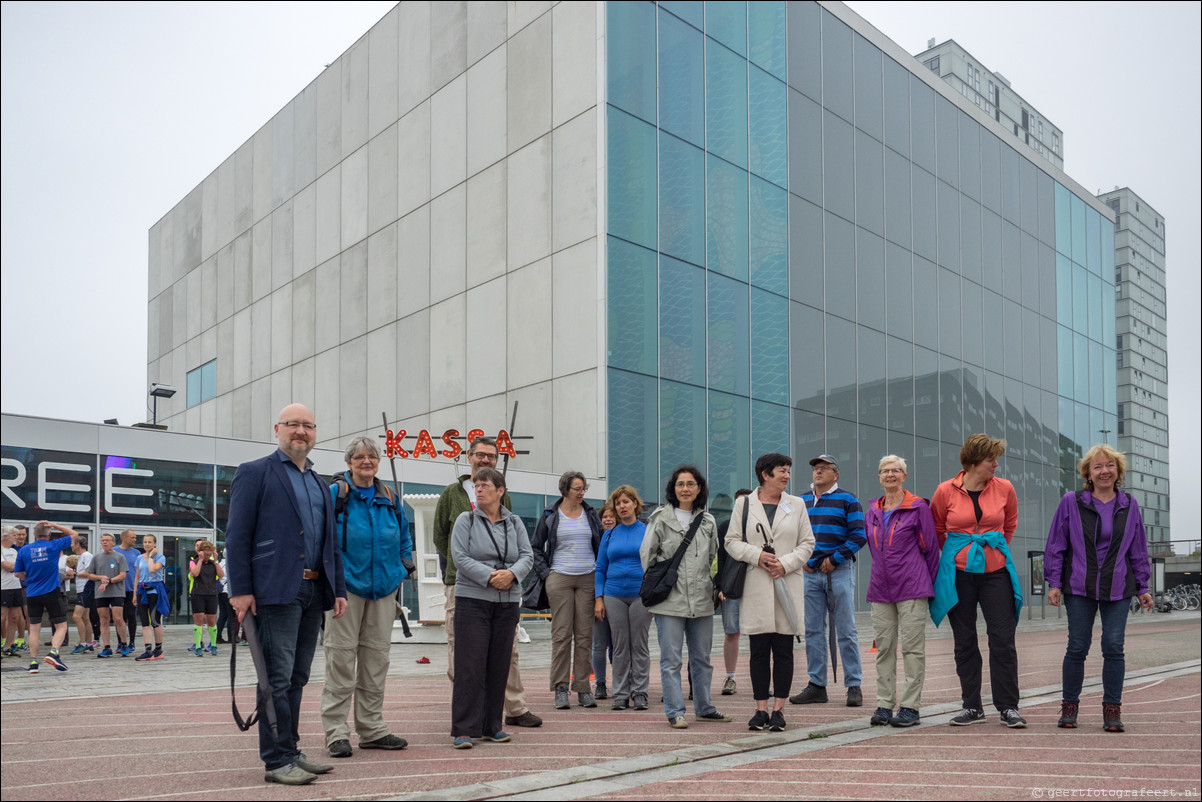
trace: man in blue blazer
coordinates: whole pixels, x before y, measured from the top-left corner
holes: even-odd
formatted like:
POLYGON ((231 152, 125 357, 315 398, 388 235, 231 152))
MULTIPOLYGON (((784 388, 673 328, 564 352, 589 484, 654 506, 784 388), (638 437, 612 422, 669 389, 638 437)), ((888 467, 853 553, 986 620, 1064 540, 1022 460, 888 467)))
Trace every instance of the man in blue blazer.
POLYGON ((333 769, 329 765, 310 762, 298 749, 298 720, 303 688, 307 683, 324 610, 332 609, 335 619, 343 616, 347 603, 341 552, 336 546, 333 505, 326 480, 314 471, 308 457, 317 439, 313 413, 301 403, 284 407, 274 428, 279 448, 269 456, 240 465, 233 479, 226 539, 230 602, 240 623, 249 611, 255 619, 271 685, 277 725, 274 735, 264 715, 259 718, 260 755, 266 767, 265 781, 300 786, 333 769))

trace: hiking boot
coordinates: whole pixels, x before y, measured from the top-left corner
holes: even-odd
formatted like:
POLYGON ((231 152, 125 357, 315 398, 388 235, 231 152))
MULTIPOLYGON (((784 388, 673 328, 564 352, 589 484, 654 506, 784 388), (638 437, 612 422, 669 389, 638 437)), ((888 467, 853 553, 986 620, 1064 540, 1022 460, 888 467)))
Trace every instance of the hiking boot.
POLYGON ((360 749, 401 750, 407 748, 408 742, 404 739, 396 736, 392 734, 388 734, 377 739, 366 741, 360 740, 359 745, 360 749))
POLYGON ((503 722, 508 725, 532 728, 541 726, 543 720, 528 710, 519 716, 507 716, 503 722))
POLYGON ((786 723, 781 710, 776 710, 771 714, 769 726, 770 731, 775 732, 783 731, 786 727, 786 723))
POLYGON ((1027 728, 1027 721, 1022 717, 1017 709, 1009 708, 1001 711, 1001 722, 1010 728, 1027 728))
POLYGON ((578 699, 579 705, 584 708, 596 708, 597 704, 592 694, 590 693, 578 693, 578 699))
POLYGON ((570 709, 568 689, 566 685, 558 685, 555 690, 555 700, 554 705, 556 709, 563 710, 570 709))
POLYGON ((732 677, 727 677, 724 682, 721 692, 721 695, 736 695, 736 680, 732 677))
POLYGON ((859 686, 856 686, 847 688, 846 706, 851 707, 859 707, 863 706, 863 700, 862 691, 859 686))
POLYGON ((67 671, 68 667, 61 660, 58 650, 52 650, 44 659, 45 662, 60 671, 67 671))
POLYGON ((915 726, 920 723, 920 717, 917 710, 903 707, 898 712, 889 722, 891 726, 901 728, 915 726))
MULTIPOLYGON (((676 716, 668 719, 670 726, 675 729, 687 729, 689 725, 684 716, 676 716)), ((36 674, 36 664, 34 670, 36 674)))
POLYGON ((1103 729, 1108 732, 1124 732, 1125 730, 1121 717, 1121 705, 1108 703, 1103 705, 1103 719, 1104 717, 1103 729))
POLYGON ((983 723, 987 720, 983 710, 965 708, 958 714, 951 719, 949 723, 954 726, 965 726, 978 723, 983 723))
POLYGON ((348 739, 340 739, 329 744, 327 748, 329 755, 333 758, 346 758, 352 756, 353 751, 348 739))
POLYGON ((265 771, 264 781, 288 785, 302 785, 310 783, 316 779, 316 775, 304 770, 296 762, 276 769, 265 771))
POLYGON ((595 692, 594 696, 596 700, 604 700, 608 698, 607 685, 605 681, 597 681, 595 688, 595 692))
POLYGON ((700 722, 729 723, 733 720, 731 716, 721 713, 720 711, 714 710, 713 712, 705 714, 700 714, 695 716, 696 720, 700 722))
POLYGON ((632 707, 636 710, 648 710, 648 698, 646 693, 637 692, 632 695, 632 707))
POLYGON ((1058 727, 1063 728, 1076 728, 1077 726, 1079 703, 1075 702, 1062 701, 1061 710, 1061 715, 1058 721, 1058 727))
POLYGON ((789 698, 790 703, 798 704, 828 703, 827 689, 823 686, 817 685, 811 682, 807 686, 802 692, 789 698))
POLYGON ((748 727, 750 731, 764 731, 769 726, 770 720, 769 714, 763 710, 757 710, 749 722, 748 727))
POLYGON ((887 708, 877 708, 874 712, 870 719, 870 726, 883 726, 889 724, 893 716, 892 710, 887 708))

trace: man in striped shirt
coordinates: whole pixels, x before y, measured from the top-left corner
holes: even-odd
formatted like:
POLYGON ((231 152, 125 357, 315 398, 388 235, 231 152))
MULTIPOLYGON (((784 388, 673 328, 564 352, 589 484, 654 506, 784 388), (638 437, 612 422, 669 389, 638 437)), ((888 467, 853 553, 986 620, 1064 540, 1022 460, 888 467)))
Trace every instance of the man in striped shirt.
POLYGON ((827 609, 832 611, 833 624, 843 665, 844 684, 847 689, 847 707, 862 707, 861 677, 862 673, 854 615, 855 593, 854 556, 866 543, 864 514, 858 498, 838 486, 838 461, 834 456, 823 454, 809 461, 813 471, 812 491, 801 495, 807 506, 816 543, 811 558, 804 567, 805 597, 805 637, 809 684, 802 692, 789 699, 794 704, 827 703, 827 648, 826 625, 827 609))

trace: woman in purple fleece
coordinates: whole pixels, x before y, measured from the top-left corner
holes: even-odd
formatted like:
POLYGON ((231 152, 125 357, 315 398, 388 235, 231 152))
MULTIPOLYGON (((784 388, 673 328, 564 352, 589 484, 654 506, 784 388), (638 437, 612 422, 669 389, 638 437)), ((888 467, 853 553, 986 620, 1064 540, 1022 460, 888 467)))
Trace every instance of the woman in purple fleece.
POLYGON ((1068 615, 1068 644, 1062 668, 1063 698, 1059 728, 1076 728, 1085 661, 1090 648, 1095 617, 1100 613, 1102 629, 1103 730, 1110 732, 1124 732, 1121 716, 1121 697, 1125 671, 1124 642, 1130 597, 1137 595, 1144 609, 1151 609, 1153 602, 1149 589, 1150 568, 1144 527, 1135 498, 1119 490, 1126 470, 1125 456, 1102 443, 1091 448, 1077 465, 1086 489, 1064 494, 1053 520, 1045 550, 1045 577, 1049 585, 1048 602, 1057 607, 1063 602, 1068 615))
POLYGON ((870 603, 877 651, 877 708, 869 722, 874 726, 910 727, 920 723, 919 707, 925 676, 925 632, 934 580, 939 566, 940 550, 930 507, 925 500, 903 489, 908 467, 900 456, 888 455, 879 461, 878 476, 886 495, 871 502, 866 508, 865 525, 872 562, 867 598, 870 603), (906 679, 897 714, 892 713, 897 702, 895 648, 900 640, 906 679))

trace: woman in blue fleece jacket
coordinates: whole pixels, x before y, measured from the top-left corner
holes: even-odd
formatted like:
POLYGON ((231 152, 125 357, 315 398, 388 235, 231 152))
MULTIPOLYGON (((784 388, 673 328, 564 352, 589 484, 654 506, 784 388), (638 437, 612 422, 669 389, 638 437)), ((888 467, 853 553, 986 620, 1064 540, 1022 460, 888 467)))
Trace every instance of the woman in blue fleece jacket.
POLYGON ((648 636, 651 617, 639 597, 639 588, 643 578, 640 549, 647 526, 637 518, 644 505, 636 490, 628 485, 621 485, 608 498, 619 519, 619 524, 605 533, 598 548, 595 577, 595 615, 598 620, 608 620, 613 648, 613 710, 623 710, 632 705, 636 710, 647 710, 650 663, 648 636))

